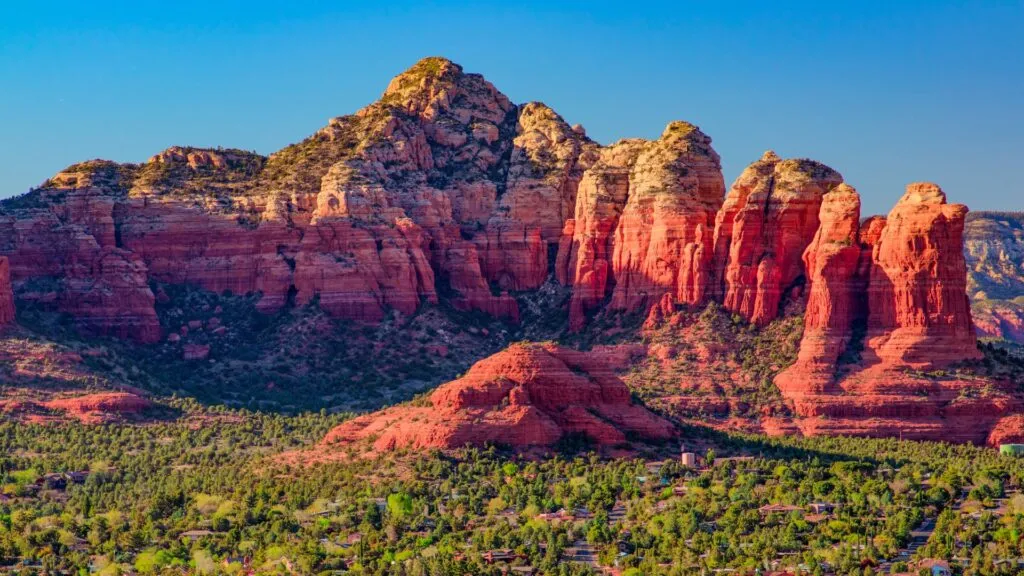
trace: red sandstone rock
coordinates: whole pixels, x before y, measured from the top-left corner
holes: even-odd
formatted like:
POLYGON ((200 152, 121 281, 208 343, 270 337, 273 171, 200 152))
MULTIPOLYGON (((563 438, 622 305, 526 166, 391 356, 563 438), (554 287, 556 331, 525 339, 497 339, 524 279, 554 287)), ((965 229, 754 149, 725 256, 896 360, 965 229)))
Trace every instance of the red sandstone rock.
POLYGON ((288 227, 284 220, 266 220, 254 228, 240 224, 238 215, 211 212, 184 199, 162 196, 144 196, 130 199, 121 209, 119 215, 120 236, 124 247, 139 255, 146 264, 152 277, 167 283, 188 283, 216 292, 230 291, 235 294, 262 292, 261 309, 269 310, 284 306, 292 274, 287 258, 290 252, 278 250, 282 247, 292 248, 299 242, 299 231, 288 227))
POLYGON ((977 335, 981 337, 1004 339, 1024 344, 1024 298, 1019 301, 976 301, 972 307, 972 315, 977 335))
POLYGON ((123 189, 121 170, 114 163, 95 161, 72 167, 51 179, 49 187, 33 192, 40 207, 14 211, 9 216, 0 216, 0 235, 4 240, 4 252, 9 260, 11 280, 17 286, 33 278, 49 278, 44 291, 25 290, 24 297, 42 304, 53 305, 72 316, 77 326, 86 331, 149 342, 159 341, 160 331, 154 308, 154 297, 148 285, 147 268, 137 256, 116 246, 113 197, 123 189))
POLYGON ((1012 443, 1024 443, 1024 414, 1016 414, 1000 418, 993 427, 988 437, 987 442, 989 446, 997 447, 1001 444, 1012 443))
POLYGON ((599 445, 615 445, 625 443, 627 431, 649 439, 663 439, 672 436, 672 426, 640 406, 631 403, 629 390, 598 355, 547 345, 515 345, 476 364, 461 378, 440 387, 430 396, 430 407, 403 406, 356 418, 332 430, 324 440, 325 445, 345 444, 372 437, 375 450, 389 450, 397 448, 457 448, 467 444, 500 443, 518 448, 552 445, 569 432, 583 434, 599 445))
POLYGON ((709 281, 708 266, 712 254, 709 231, 722 200, 724 189, 719 156, 711 147, 711 140, 696 127, 684 122, 673 122, 667 127, 659 140, 643 148, 630 172, 630 191, 616 230, 612 266, 616 283, 611 302, 611 308, 630 311, 657 303, 665 293, 674 294, 681 302, 695 304, 703 302, 709 281))
POLYGON ((97 413, 109 415, 118 415, 135 414, 153 405, 149 400, 135 394, 123 392, 105 392, 51 400, 42 404, 49 409, 63 411, 76 415, 83 415, 93 413, 97 413))
POLYGON ((629 172, 646 143, 639 140, 625 140, 601 151, 600 160, 583 174, 576 198, 575 215, 571 226, 567 226, 567 241, 559 245, 559 261, 555 266, 561 283, 574 286, 570 305, 570 326, 574 331, 583 328, 586 313, 603 302, 609 290, 613 275, 611 260, 614 247, 613 237, 628 196, 630 181, 629 172))
POLYGON ((945 194, 935 184, 910 184, 906 193, 889 215, 884 229, 874 250, 869 293, 868 335, 866 356, 868 362, 896 363, 918 367, 940 367, 965 360, 979 358, 966 291, 966 273, 962 235, 967 208, 963 205, 946 203, 945 194))
POLYGON ((776 383, 786 396, 823 392, 834 379, 836 362, 850 340, 857 311, 858 265, 862 251, 859 243, 860 200, 856 191, 844 183, 824 195, 819 214, 820 225, 815 236, 803 255, 804 267, 810 288, 804 320, 804 330, 797 362, 776 378, 776 383))
POLYGON ((63 290, 58 299, 60 309, 73 317, 78 327, 83 331, 137 340, 144 343, 152 343, 161 340, 161 331, 154 307, 155 298, 149 287, 145 265, 132 253, 116 248, 105 248, 91 254, 89 261, 74 261, 75 255, 66 263, 63 290))
POLYGON ((914 183, 886 219, 870 218, 857 229, 853 194, 845 204, 852 208, 842 218, 826 218, 834 194, 848 192, 841 188, 826 196, 822 209, 822 228, 805 256, 811 288, 799 361, 775 379, 783 394, 794 402, 798 425, 804 434, 848 434, 985 443, 991 434, 1008 436, 1015 420, 1005 418, 1021 410, 1023 405, 1011 387, 979 377, 950 376, 940 370, 954 363, 978 358, 965 291, 966 277, 961 236, 966 208, 948 204, 938 186, 914 183), (860 363, 839 366, 836 361, 853 336, 853 324, 867 325, 867 336, 860 363), (859 239, 860 247, 842 244, 823 247, 820 241, 825 237, 859 239), (850 298, 867 286, 867 299, 850 298))
MULTIPOLYGON (((677 305, 716 301, 758 325, 774 320, 785 301, 795 313, 803 280, 808 284, 805 334, 798 362, 777 381, 811 432, 889 433, 903 417, 923 435, 953 430, 956 437, 974 438, 1014 408, 1002 392, 983 402, 948 397, 952 390, 973 394, 980 383, 964 379, 938 386, 902 375, 906 368, 933 369, 977 355, 964 293, 964 263, 959 251, 965 208, 948 204, 936 186, 915 184, 887 219, 867 219, 858 230, 853 189, 841 187, 839 173, 808 160, 782 160, 770 153, 744 171, 725 199, 719 160, 707 137, 689 123, 671 123, 658 141, 627 140, 603 149, 542 104, 514 105, 483 78, 441 58, 423 60, 393 80, 380 100, 351 116, 337 118, 306 140, 266 158, 243 152, 172 147, 139 166, 96 161, 69 167, 21 202, 6 202, 0 220, 0 252, 9 259, 10 277, 21 298, 68 312, 82 330, 152 342, 161 338, 149 280, 193 284, 212 291, 262 294, 257 306, 263 312, 316 300, 331 315, 374 323, 392 310, 408 315, 445 293, 454 307, 517 320, 519 311, 511 292, 540 287, 553 267, 557 281, 574 288, 569 305, 570 327, 581 330, 589 313, 609 302, 612 310, 650 309, 650 324, 676 318, 677 305), (861 322, 869 328, 863 363, 839 367, 836 361, 861 322)), ((475 424, 437 424, 428 441, 448 445, 502 428, 519 444, 543 444, 570 429, 588 433, 602 443, 616 443, 621 436, 577 407, 545 408, 520 386, 508 391, 509 408, 486 410, 475 424)), ((392 426, 386 418, 370 420, 397 439, 421 436, 407 420, 392 426)), ((1015 320, 1001 315, 978 322, 983 333, 1013 333, 1015 320)), ((722 354, 707 347, 696 347, 700 363, 722 354)), ((5 316, 4 289, 0 280, 0 323, 5 316)))
POLYGON ((9 263, 7 258, 0 256, 0 325, 6 324, 14 321, 15 317, 15 307, 13 293, 11 285, 9 263))
POLYGON ((724 306, 756 324, 763 325, 777 317, 781 300, 803 275, 802 254, 817 233, 819 212, 823 195, 843 181, 839 173, 819 163, 808 160, 782 160, 772 152, 767 152, 760 160, 747 168, 734 184, 716 218, 714 240, 714 271, 716 275, 716 291, 721 292, 724 306))

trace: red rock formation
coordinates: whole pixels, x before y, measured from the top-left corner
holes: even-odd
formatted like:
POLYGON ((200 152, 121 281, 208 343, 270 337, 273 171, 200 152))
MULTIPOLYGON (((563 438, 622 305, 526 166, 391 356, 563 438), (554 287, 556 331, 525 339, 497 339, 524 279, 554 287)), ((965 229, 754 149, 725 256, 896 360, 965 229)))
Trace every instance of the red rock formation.
POLYGON ((163 282, 192 284, 215 292, 229 291, 235 294, 262 292, 261 309, 272 310, 284 306, 291 283, 292 271, 287 259, 294 256, 294 248, 300 237, 298 230, 289 227, 283 219, 266 219, 254 227, 240 224, 237 215, 216 213, 175 198, 145 196, 132 199, 120 206, 118 218, 121 245, 139 256, 146 264, 151 276, 163 282))
POLYGON ((9 263, 6 257, 0 256, 0 325, 7 324, 13 322, 15 318, 15 307, 13 293, 11 285, 9 263))
POLYGON ((988 437, 987 442, 989 446, 997 447, 1001 444, 1014 443, 1024 443, 1024 414, 1015 414, 999 419, 993 427, 988 437))
POLYGON ((643 148, 630 172, 630 190, 616 229, 612 265, 616 282, 611 301, 612 309, 631 311, 656 304, 666 292, 675 294, 683 303, 702 303, 709 280, 708 269, 711 253, 709 230, 722 200, 724 189, 719 156, 711 147, 711 140, 696 127, 684 122, 673 122, 667 127, 659 140, 643 148))
MULTIPOLYGON (((148 285, 148 275, 144 264, 134 253, 109 245, 101 245, 96 236, 89 233, 88 225, 75 218, 61 219, 58 214, 67 207, 57 204, 53 211, 38 209, 29 211, 22 217, 0 218, 0 234, 4 237, 12 284, 25 286, 22 296, 28 300, 54 304, 60 311, 68 313, 80 328, 89 332, 133 339, 142 342, 154 342, 160 339, 160 327, 154 308, 154 296, 148 285), (47 281, 32 285, 26 281, 43 276, 47 281)), ((81 197, 86 193, 73 188, 68 195, 81 197)), ((92 206, 105 205, 109 210, 110 204, 96 202, 87 204, 92 206)), ((100 240, 106 233, 98 232, 100 240)), ((96 221, 104 220, 94 214, 96 221)))
POLYGON ((561 274, 560 283, 574 286, 570 306, 570 327, 576 331, 584 326, 586 313, 603 303, 613 281, 611 260, 614 247, 613 236, 626 203, 630 186, 630 170, 646 143, 639 140, 625 140, 601 151, 600 159, 584 173, 577 193, 574 217, 565 242, 559 246, 559 262, 555 270, 561 274))
POLYGON ((945 196, 935 184, 912 184, 887 219, 870 218, 857 230, 852 189, 839 188, 826 196, 819 234, 805 256, 811 285, 804 333, 798 362, 777 377, 776 382, 783 394, 793 401, 799 428, 806 434, 846 434, 985 443, 994 427, 1004 436, 1015 420, 1003 418, 1023 409, 1013 386, 976 376, 950 375, 940 370, 955 363, 978 358, 965 289, 966 277, 961 236, 966 208, 946 204, 945 196), (853 336, 852 327, 858 323, 868 329, 860 362, 841 364, 837 360, 853 336), (849 195, 845 205, 851 209, 839 218, 826 217, 835 194, 849 195), (821 246, 825 237, 848 240, 829 246, 821 246), (868 294, 866 299, 851 298, 865 286, 868 294), (847 241, 857 236, 860 248, 847 241))
POLYGON ((70 413, 79 417, 90 415, 99 415, 116 416, 132 414, 137 414, 153 405, 150 401, 135 394, 124 392, 105 392, 50 400, 43 403, 46 408, 70 413))
POLYGON ((61 284, 53 290, 27 292, 30 298, 53 301, 77 318, 83 328, 152 342, 158 336, 146 280, 192 284, 215 292, 260 293, 259 310, 270 313, 287 304, 292 294, 299 305, 316 299, 331 315, 374 322, 391 310, 411 315, 422 302, 437 302, 437 279, 456 307, 517 319, 518 307, 510 292, 539 288, 552 270, 580 288, 572 303, 574 327, 615 288, 617 308, 633 310, 671 292, 684 302, 703 301, 711 221, 724 192, 719 163, 707 137, 688 123, 672 123, 658 142, 628 141, 604 150, 541 103, 516 106, 484 79, 442 58, 427 58, 393 79, 381 99, 351 116, 336 118, 316 134, 267 158, 240 151, 171 147, 140 166, 97 161, 70 167, 25 198, 9 203, 8 219, 0 224, 0 253, 10 256, 15 285, 53 278, 61 284), (580 230, 563 238, 563 230, 574 212, 580 212, 580 230), (583 202, 577 202, 577 191, 586 171, 594 164, 583 202), (113 300, 128 302, 130 309, 111 310, 113 300), (561 263, 549 261, 558 246, 561 263), (619 213, 629 216, 618 226, 619 213))
POLYGON ((839 173, 819 163, 808 160, 782 160, 772 152, 767 152, 760 160, 747 168, 734 184, 716 218, 714 240, 714 270, 724 306, 756 324, 763 325, 777 317, 780 303, 804 273, 800 258, 818 230, 819 210, 823 195, 843 181, 839 173))
MULTIPOLYGON (((725 198, 719 158, 706 135, 689 123, 672 122, 657 141, 627 140, 602 148, 541 103, 515 105, 483 78, 443 59, 429 57, 393 79, 380 100, 350 116, 336 118, 312 136, 267 158, 244 152, 172 147, 139 166, 97 161, 72 166, 29 195, 5 202, 0 221, 0 255, 9 258, 11 280, 20 297, 67 312, 83 330, 153 342, 161 338, 149 280, 193 284, 209 290, 262 294, 257 307, 268 313, 290 303, 317 303, 334 316, 375 323, 391 311, 407 315, 443 296, 452 306, 518 320, 519 310, 512 292, 537 289, 551 274, 573 290, 569 303, 570 328, 583 329, 587 316, 606 304, 613 311, 648 310, 651 324, 674 316, 679 304, 700 305, 712 299, 759 326, 777 318, 784 303, 799 308, 798 291, 807 295, 804 337, 798 361, 777 382, 809 419, 834 412, 848 419, 912 414, 922 418, 961 413, 972 406, 935 395, 924 409, 905 392, 925 385, 898 375, 906 368, 933 370, 977 355, 964 290, 964 261, 959 253, 965 208, 948 204, 936 186, 914 185, 887 220, 871 218, 858 227, 858 198, 835 171, 809 160, 783 160, 770 152, 740 175, 725 198), (868 333, 861 363, 838 365, 842 354, 865 325, 868 333), (838 396, 869 398, 860 416, 838 396)), ((546 406, 531 397, 515 414, 486 411, 495 422, 553 422, 558 431, 586 431, 604 443, 619 437, 575 408, 546 406)), ((557 430, 538 423, 534 429, 516 428, 524 444, 542 443, 557 430)), ((993 316, 982 329, 1007 331, 993 316)), ((5 319, 4 289, 0 280, 0 323, 5 319)), ((972 390, 970 381, 942 388, 972 390)))
POLYGON ((120 421, 137 416, 153 405, 150 401, 136 394, 127 392, 104 392, 74 395, 64 392, 60 397, 47 399, 39 398, 0 398, 0 413, 9 419, 37 423, 45 423, 73 419, 86 424, 99 424, 120 421))
POLYGON ((92 254, 90 262, 70 260, 58 300, 59 308, 73 317, 77 326, 84 331, 122 338, 134 339, 142 343, 152 343, 161 340, 161 331, 154 307, 155 298, 148 284, 146 267, 136 255, 116 248, 106 248, 92 254))
POLYGON ((787 397, 808 393, 822 393, 834 379, 836 362, 850 340, 857 311, 857 287, 863 287, 857 276, 862 250, 859 244, 860 199, 856 191, 844 183, 824 195, 819 214, 820 225, 812 241, 803 254, 803 261, 810 289, 804 320, 804 330, 798 358, 795 364, 777 377, 776 383, 787 397))
POLYGON ((631 403, 629 390, 598 355, 547 345, 515 345, 476 364, 461 378, 440 387, 430 396, 430 406, 401 406, 354 419, 332 430, 323 441, 326 446, 342 445, 373 438, 373 447, 379 451, 401 448, 456 448, 469 444, 497 443, 515 447, 550 446, 569 433, 583 434, 599 445, 616 445, 626 443, 626 432, 650 439, 665 439, 672 435, 672 426, 640 406, 631 403))
POLYGON ((957 204, 947 205, 945 195, 937 185, 926 184, 909 184, 906 193, 889 215, 873 255, 869 301, 867 360, 926 368, 934 368, 979 357, 966 290, 966 268, 962 247, 962 237, 967 207, 957 204))
POLYGON ((182 348, 182 359, 195 361, 198 360, 204 360, 209 357, 210 350, 210 346, 205 344, 185 344, 182 348))
POLYGON ((975 301, 972 307, 972 314, 977 336, 998 339, 1004 339, 1019 343, 1024 343, 1024 297, 1011 301, 975 301))

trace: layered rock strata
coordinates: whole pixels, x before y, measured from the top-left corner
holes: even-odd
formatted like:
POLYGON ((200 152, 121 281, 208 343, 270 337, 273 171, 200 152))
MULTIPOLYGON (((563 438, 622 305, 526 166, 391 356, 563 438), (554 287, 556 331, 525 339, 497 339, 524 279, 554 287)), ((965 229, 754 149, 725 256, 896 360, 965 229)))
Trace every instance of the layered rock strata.
POLYGON ((426 406, 403 405, 356 418, 333 429, 322 442, 331 448, 364 441, 371 442, 374 450, 383 451, 401 448, 430 448, 449 449, 472 445, 496 444, 519 448, 552 446, 569 435, 577 434, 600 446, 623 445, 632 436, 648 440, 664 440, 673 434, 672 426, 643 407, 632 403, 629 390, 599 354, 581 352, 552 345, 523 345, 519 344, 478 362, 461 378, 443 385, 433 392, 426 406))
POLYGON ((775 379, 781 391, 793 401, 802 431, 808 434, 848 434, 962 441, 984 443, 1000 417, 1022 409, 1013 384, 960 373, 954 368, 979 358, 966 291, 966 271, 961 246, 966 207, 947 203, 945 195, 935 184, 912 184, 884 221, 874 218, 859 224, 857 195, 843 186, 827 195, 821 209, 822 227, 804 255, 810 286, 804 333, 798 361, 775 379))

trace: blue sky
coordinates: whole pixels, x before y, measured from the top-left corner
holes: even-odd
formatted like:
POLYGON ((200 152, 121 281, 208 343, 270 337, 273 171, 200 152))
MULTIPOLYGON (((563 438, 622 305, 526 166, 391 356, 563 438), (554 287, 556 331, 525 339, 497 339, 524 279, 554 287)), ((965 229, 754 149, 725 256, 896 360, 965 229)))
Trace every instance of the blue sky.
POLYGON ((0 198, 21 193, 72 162, 98 157, 137 162, 171 145, 226 146, 270 153, 315 131, 333 116, 350 113, 378 97, 391 77, 426 55, 443 55, 486 77, 516 102, 542 100, 602 143, 625 137, 654 137, 673 118, 694 122, 713 138, 729 182, 764 150, 820 160, 839 170, 862 194, 865 214, 887 212, 909 181, 932 180, 943 186, 952 201, 964 202, 975 209, 1024 209, 1024 188, 1018 175, 1024 151, 1024 2, 633 2, 629 3, 475 2, 176 2, 3 2, 0 13, 0 198))

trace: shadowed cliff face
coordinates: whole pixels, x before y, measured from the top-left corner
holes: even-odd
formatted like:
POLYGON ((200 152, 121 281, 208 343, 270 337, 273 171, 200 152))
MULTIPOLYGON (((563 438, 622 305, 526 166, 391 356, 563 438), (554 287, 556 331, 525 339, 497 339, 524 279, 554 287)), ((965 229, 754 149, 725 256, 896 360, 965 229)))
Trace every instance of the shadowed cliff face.
MULTIPOLYGON (((13 317, 12 291, 22 303, 66 313, 80 331, 185 348, 181 333, 164 333, 156 310, 155 283, 194 286, 212 292, 251 295, 263 314, 312 303, 334 317, 376 325, 393 315, 403 319, 435 305, 518 323, 523 302, 564 289, 566 304, 540 313, 561 316, 573 332, 586 333, 596 315, 649 314, 653 323, 679 309, 716 304, 760 330, 779 317, 807 312, 798 361, 776 381, 799 414, 815 417, 827 413, 806 403, 843 404, 834 397, 873 394, 866 375, 883 374, 898 396, 915 386, 889 376, 908 370, 929 371, 978 357, 966 289, 979 303, 1021 288, 1014 259, 1019 222, 999 221, 976 233, 968 226, 969 285, 962 249, 966 207, 947 204, 937 185, 912 184, 888 217, 860 221, 859 197, 836 170, 807 159, 782 159, 770 151, 748 167, 727 191, 711 138, 689 122, 671 122, 656 141, 632 139, 601 147, 542 103, 514 104, 486 80, 443 58, 426 58, 393 79, 379 100, 352 115, 332 119, 317 133, 268 157, 238 150, 172 147, 135 166, 96 160, 70 166, 29 194, 3 202, 0 214, 0 324, 13 317), (862 351, 856 363, 842 361, 854 347, 862 351), (1016 240, 987 240, 993 233, 1016 240)), ((985 312, 980 328, 985 335, 1018 335, 1021 315, 1007 299, 974 308, 985 312)), ((882 398, 877 413, 897 414, 890 399, 882 398)), ((204 360, 209 349, 181 351, 204 360)))

